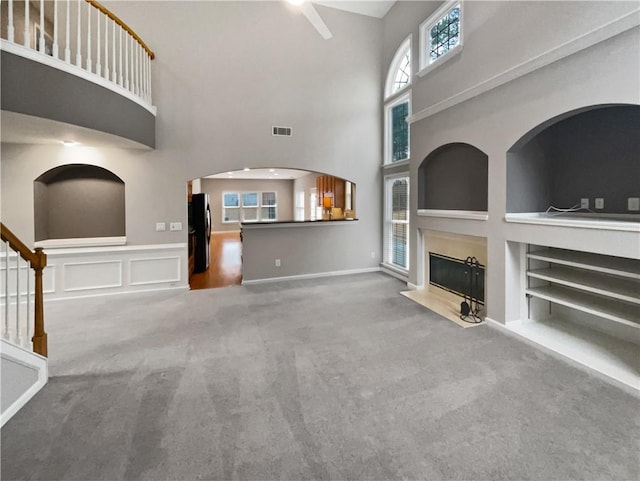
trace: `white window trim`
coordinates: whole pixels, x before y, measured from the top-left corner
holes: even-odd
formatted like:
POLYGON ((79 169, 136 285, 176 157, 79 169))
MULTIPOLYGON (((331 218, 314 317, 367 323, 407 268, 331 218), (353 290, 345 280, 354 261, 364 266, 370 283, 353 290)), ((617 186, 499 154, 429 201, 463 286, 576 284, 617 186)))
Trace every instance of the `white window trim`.
POLYGON ((409 146, 407 158, 394 162, 391 161, 392 155, 391 151, 392 147, 391 112, 394 107, 407 101, 408 101, 408 118, 412 113, 412 91, 410 90, 404 94, 395 98, 394 100, 385 105, 384 116, 384 166, 402 165, 402 162, 409 162, 411 153, 410 148, 411 130, 409 125, 408 136, 408 146, 409 146))
POLYGON ((412 85, 412 81, 414 68, 413 67, 412 42, 412 34, 410 34, 401 44, 397 50, 392 60, 387 74, 385 86, 385 101, 403 92, 412 85), (410 67, 409 80, 407 84, 395 92, 392 92, 393 84, 395 80, 395 76, 401 62, 406 54, 407 49, 410 53, 410 67))
POLYGON ((259 209, 258 213, 259 221, 257 222, 276 222, 278 219, 278 193, 275 191, 260 191, 259 194, 259 209), (265 208, 271 208, 271 207, 275 208, 276 216, 274 219, 262 219, 262 209, 265 208), (273 193, 275 197, 275 203, 272 205, 263 205, 262 201, 263 197, 263 193, 273 193))
POLYGON ((406 171, 405 172, 397 173, 384 176, 384 216, 383 239, 383 249, 382 264, 391 268, 399 272, 408 274, 410 262, 410 209, 411 183, 410 172, 406 171), (407 237, 406 253, 407 255, 407 269, 392 263, 387 257, 389 253, 389 234, 388 227, 392 221, 391 216, 392 214, 391 191, 393 181, 402 178, 409 178, 408 188, 409 218, 406 222, 409 230, 407 237))
POLYGON ((422 77, 442 65, 456 56, 462 51, 464 42, 464 2, 461 0, 453 0, 446 3, 426 20, 420 24, 420 32, 419 65, 420 69, 417 73, 418 76, 422 77), (459 44, 434 61, 431 61, 429 54, 430 30, 440 20, 451 10, 459 5, 460 10, 459 37, 459 44))

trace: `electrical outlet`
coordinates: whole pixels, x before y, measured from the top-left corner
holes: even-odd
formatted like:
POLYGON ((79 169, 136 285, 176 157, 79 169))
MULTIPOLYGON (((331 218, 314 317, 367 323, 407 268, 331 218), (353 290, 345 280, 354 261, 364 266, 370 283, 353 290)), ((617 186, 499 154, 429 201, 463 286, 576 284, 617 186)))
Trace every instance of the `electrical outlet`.
POLYGON ((281 259, 275 259, 275 267, 281 267, 281 259))
POLYGON ((372 251, 371 254, 371 258, 374 259, 375 259, 375 251, 372 251))
POLYGON ((583 209, 588 209, 589 207, 589 199, 587 198, 582 198, 580 203, 580 207, 583 209))
POLYGON ((180 222, 171 222, 170 225, 170 231, 181 231, 182 229, 182 223, 180 222))
POLYGON ((604 207, 604 199, 602 198, 596 198, 595 201, 595 208, 598 209, 603 209, 604 207))
POLYGON ((166 223, 164 222, 158 222, 157 224, 156 222, 156 227, 155 227, 157 232, 161 232, 166 231, 166 223))
POLYGON ((628 210, 631 211, 640 211, 640 198, 638 197, 629 197, 628 200, 628 210))

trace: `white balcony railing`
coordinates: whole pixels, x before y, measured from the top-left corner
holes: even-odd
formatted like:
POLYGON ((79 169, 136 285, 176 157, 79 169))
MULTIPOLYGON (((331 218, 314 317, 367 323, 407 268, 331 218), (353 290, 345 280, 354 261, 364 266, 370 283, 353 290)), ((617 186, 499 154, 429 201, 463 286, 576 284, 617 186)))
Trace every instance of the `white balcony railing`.
POLYGON ((2 49, 58 68, 95 82, 131 98, 155 114, 152 100, 151 81, 151 62, 155 55, 136 33, 121 20, 98 2, 91 0, 2 0, 0 4, 1 14, 0 36, 2 40, 2 49))

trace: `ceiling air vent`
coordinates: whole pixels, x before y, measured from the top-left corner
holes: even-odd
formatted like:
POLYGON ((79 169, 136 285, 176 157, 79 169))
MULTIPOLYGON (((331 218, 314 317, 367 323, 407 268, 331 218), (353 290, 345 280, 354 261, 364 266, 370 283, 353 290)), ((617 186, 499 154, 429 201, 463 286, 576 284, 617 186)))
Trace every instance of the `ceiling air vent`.
POLYGON ((272 135, 275 136, 292 136, 292 128, 290 127, 281 127, 273 126, 272 129, 272 135))

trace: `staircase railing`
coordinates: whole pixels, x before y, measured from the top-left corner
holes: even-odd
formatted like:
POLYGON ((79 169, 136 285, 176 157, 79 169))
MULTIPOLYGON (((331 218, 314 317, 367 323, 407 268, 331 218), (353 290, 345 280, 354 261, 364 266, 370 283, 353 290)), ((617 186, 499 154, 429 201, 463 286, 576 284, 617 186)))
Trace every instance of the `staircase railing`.
POLYGON ((46 266, 46 255, 41 248, 36 248, 33 252, 4 225, 0 222, 0 230, 2 245, 0 256, 0 283, 1 331, 3 338, 28 349, 31 340, 34 352, 46 357, 48 349, 47 344, 47 335, 44 329, 43 280, 43 271, 46 266), (30 332, 33 325, 33 336, 29 341, 30 332))
POLYGON ((92 0, 4 0, 0 1, 2 12, 1 39, 15 46, 12 50, 22 55, 26 50, 51 57, 63 63, 66 70, 78 72, 117 88, 123 89, 148 108, 152 108, 151 83, 151 62, 156 56, 138 35, 118 17, 96 1, 92 0))

